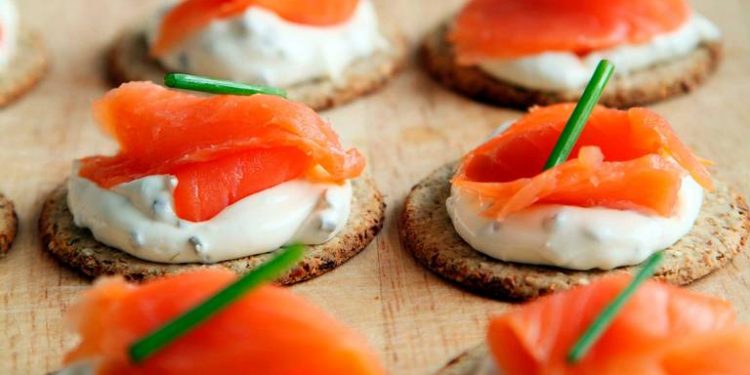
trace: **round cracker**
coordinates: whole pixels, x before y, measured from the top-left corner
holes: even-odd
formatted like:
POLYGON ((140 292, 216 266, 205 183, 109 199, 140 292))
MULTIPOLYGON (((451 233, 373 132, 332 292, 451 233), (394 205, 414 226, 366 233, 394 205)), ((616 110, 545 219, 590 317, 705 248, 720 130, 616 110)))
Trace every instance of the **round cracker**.
POLYGON ((12 202, 0 193, 0 257, 5 256, 9 251, 16 236, 18 228, 18 219, 12 202))
MULTIPOLYGON (((136 258, 126 253, 98 242, 88 229, 77 227, 67 205, 67 186, 63 184, 52 192, 44 204, 40 215, 39 226, 43 247, 61 262, 90 277, 115 274, 122 275, 129 280, 142 281, 166 275, 207 267, 223 267, 240 274, 250 271, 271 258, 272 253, 256 255, 209 265, 197 264, 165 264, 152 262, 136 258)), ((308 247, 304 258, 300 264, 275 282, 284 285, 293 284, 313 278, 327 272, 344 263, 363 250, 374 238, 383 226, 385 210, 383 197, 371 180, 365 179, 353 180, 353 195, 351 216, 344 229, 333 239, 323 244, 308 247)))
MULTIPOLYGON (((447 39, 448 25, 444 24, 427 36, 423 43, 420 54, 424 66, 436 79, 447 87, 474 99, 496 105, 525 109, 534 105, 547 105, 563 102, 576 102, 580 97, 582 90, 565 90, 553 91, 529 89, 493 77, 476 66, 457 65, 454 50, 447 39)), ((717 69, 722 55, 722 42, 711 42, 702 44, 688 55, 674 60, 634 72, 625 76, 615 76, 609 83, 600 100, 600 104, 611 107, 624 108, 649 104, 692 91, 717 69)))
MULTIPOLYGON (((455 171, 456 163, 451 163, 438 169, 414 187, 406 200, 401 219, 400 233, 404 247, 409 250, 420 263, 437 274, 470 290, 496 298, 527 299, 589 283, 593 279, 617 272, 633 273, 638 267, 625 267, 610 271, 577 271, 551 267, 529 265, 499 261, 475 250, 456 233, 446 210, 445 203, 450 194, 450 180, 455 171)), ((677 285, 684 285, 696 280, 722 267, 744 248, 750 232, 750 215, 747 204, 743 198, 723 184, 717 183, 716 191, 707 193, 700 215, 690 233, 664 252, 664 261, 653 277, 677 285)))
MULTIPOLYGON (((406 41, 399 33, 394 31, 386 35, 389 47, 365 58, 358 59, 343 72, 342 83, 335 83, 329 78, 317 79, 285 87, 291 100, 301 102, 316 110, 323 110, 346 103, 377 90, 393 77, 404 65, 407 49, 406 41)), ((149 80, 155 82, 162 82, 167 71, 160 63, 149 56, 145 35, 142 31, 127 31, 117 39, 108 56, 108 69, 111 80, 116 84, 131 81, 149 80)))
POLYGON ((36 33, 26 30, 21 30, 19 36, 17 53, 6 68, 0 74, 0 107, 5 106, 31 89, 34 85, 40 81, 47 69, 48 65, 48 59, 47 52, 40 36, 36 33))
POLYGON ((489 351, 487 345, 480 345, 461 354, 447 363, 442 369, 438 371, 435 375, 473 375, 481 373, 480 371, 485 362, 489 357, 489 351))

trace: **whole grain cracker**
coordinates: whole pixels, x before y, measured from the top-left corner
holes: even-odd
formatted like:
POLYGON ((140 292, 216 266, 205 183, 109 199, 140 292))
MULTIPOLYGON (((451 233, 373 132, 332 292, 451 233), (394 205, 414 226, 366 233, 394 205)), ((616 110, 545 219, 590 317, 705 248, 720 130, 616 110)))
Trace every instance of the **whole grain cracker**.
MULTIPOLYGON (((399 228, 403 246, 413 254, 417 261, 438 275, 470 290, 496 298, 524 300, 586 284, 593 279, 617 272, 633 273, 638 267, 625 267, 610 271, 577 271, 551 267, 529 265, 499 261, 475 250, 456 233, 446 210, 445 203, 450 194, 450 179, 454 174, 456 163, 452 163, 438 169, 414 187, 406 200, 399 228)), ((750 215, 745 199, 721 183, 717 183, 715 192, 707 192, 700 215, 690 233, 664 252, 664 261, 653 277, 677 285, 684 285, 703 277, 725 265, 745 247, 750 231, 750 215)))
MULTIPOLYGON (((303 103, 316 110, 322 110, 341 105, 379 89, 394 76, 404 65, 407 53, 406 41, 399 32, 393 31, 386 35, 388 49, 378 51, 371 56, 359 59, 345 70, 340 82, 335 82, 329 78, 316 79, 286 87, 289 99, 303 103)), ((108 55, 107 63, 109 76, 115 84, 131 81, 147 80, 159 83, 163 81, 163 77, 168 71, 149 55, 145 36, 142 31, 131 31, 124 33, 116 40, 108 55)))
MULTIPOLYGON (((163 264, 139 259, 119 250, 96 241, 89 230, 77 227, 67 204, 67 187, 63 184, 52 192, 44 204, 40 215, 39 228, 43 247, 62 263, 92 278, 104 275, 119 274, 132 281, 141 281, 204 267, 223 267, 240 274, 246 273, 271 258, 271 253, 257 255, 220 262, 212 265, 194 264, 163 264)), ((383 226, 385 210, 384 199, 371 180, 361 178, 353 181, 353 191, 352 206, 350 217, 344 229, 331 240, 321 245, 308 246, 304 258, 300 264, 275 282, 284 285, 293 284, 310 279, 325 273, 341 265, 366 248, 383 226)))
POLYGON ((18 46, 16 54, 5 69, 0 74, 0 108, 7 105, 33 88, 39 82, 46 72, 48 65, 48 55, 41 38, 38 34, 27 30, 21 30, 19 35, 18 46))
MULTIPOLYGON (((454 50, 447 39, 448 25, 443 24, 425 38, 420 51, 422 63, 427 71, 445 86, 471 98, 496 105, 524 109, 536 105, 547 105, 564 102, 576 102, 580 97, 582 90, 540 90, 527 88, 495 78, 475 66, 457 65, 454 50)), ((645 105, 690 92, 696 88, 716 70, 721 60, 722 52, 722 42, 705 42, 688 55, 671 61, 640 70, 624 76, 616 76, 611 79, 600 100, 600 104, 611 107, 624 108, 645 105)))

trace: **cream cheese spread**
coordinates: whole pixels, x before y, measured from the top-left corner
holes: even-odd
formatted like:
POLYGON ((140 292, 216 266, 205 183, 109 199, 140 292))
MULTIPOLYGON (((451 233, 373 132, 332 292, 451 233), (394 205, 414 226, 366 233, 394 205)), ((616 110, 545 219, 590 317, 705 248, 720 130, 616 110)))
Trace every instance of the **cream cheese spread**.
POLYGON ((126 252, 138 258, 161 263, 211 263, 269 252, 291 243, 310 245, 323 243, 334 237, 345 225, 349 217, 353 188, 348 181, 341 185, 309 182, 301 179, 289 181, 248 196, 227 207, 209 221, 193 222, 182 220, 174 212, 173 191, 179 182, 174 176, 164 175, 149 176, 106 189, 79 175, 75 166, 74 172, 68 183, 68 204, 77 226, 89 228, 98 241, 126 252))
POLYGON ((692 177, 685 176, 682 181, 674 214, 669 217, 653 216, 634 211, 595 207, 588 208, 563 205, 535 205, 507 217, 501 221, 481 215, 481 210, 487 208, 481 204, 477 195, 454 186, 446 204, 449 215, 458 234, 475 249, 491 257, 504 261, 541 265, 546 265, 578 270, 599 269, 606 270, 640 263, 655 252, 669 247, 690 231, 700 211, 703 200, 703 190, 692 177))
POLYGON ((621 76, 625 76, 635 71, 687 55, 704 42, 718 40, 721 36, 717 27, 704 17, 694 13, 684 25, 675 31, 657 36, 648 42, 641 44, 627 44, 581 56, 571 52, 548 52, 512 59, 487 60, 478 64, 479 68, 496 78, 527 88, 545 90, 574 90, 583 88, 591 77, 600 59, 606 59, 614 63, 617 68, 615 74, 621 76))
MULTIPOLYGON (((674 213, 669 217, 653 216, 634 211, 612 209, 603 207, 583 207, 563 205, 535 205, 506 217, 501 221, 482 215, 481 211, 487 208, 487 202, 482 203, 477 195, 454 186, 446 203, 447 211, 458 234, 476 250, 496 259, 512 262, 553 266, 577 270, 600 269, 606 270, 628 265, 639 264, 655 252, 670 247, 690 231, 700 212, 703 201, 703 188, 687 174, 682 180, 674 213)), ((496 137, 511 128, 516 121, 503 122, 488 138, 496 137)))
POLYGON ((12 0, 0 0, 0 71, 4 70, 15 55, 17 49, 18 37, 18 17, 17 10, 12 0))
MULTIPOLYGON (((249 8, 242 14, 233 18, 213 22, 160 60, 163 65, 172 70, 231 80, 284 87, 319 78, 330 78, 336 83, 342 82, 344 70, 355 61, 387 47, 387 42, 380 33, 376 12, 370 0, 360 0, 353 16, 347 21, 337 25, 321 27, 300 24, 287 21, 267 9, 255 6, 249 8)), ((161 22, 167 8, 150 22, 147 28, 147 39, 151 45, 157 36, 161 22)))

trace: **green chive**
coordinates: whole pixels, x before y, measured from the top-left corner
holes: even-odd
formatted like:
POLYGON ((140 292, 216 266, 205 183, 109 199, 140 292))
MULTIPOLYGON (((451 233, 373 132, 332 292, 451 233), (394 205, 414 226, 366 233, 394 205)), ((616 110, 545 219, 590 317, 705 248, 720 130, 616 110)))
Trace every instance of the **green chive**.
POLYGON ((266 282, 273 280, 298 263, 304 252, 304 247, 299 245, 293 245, 279 251, 277 255, 267 262, 261 265, 197 306, 152 332, 142 339, 133 344, 129 349, 130 358, 136 364, 141 363, 160 350, 234 303, 254 288, 266 282))
POLYGON ((641 269, 627 286, 620 293, 614 300, 607 305, 591 324, 572 348, 568 354, 567 359, 568 363, 574 364, 580 361, 606 331, 625 304, 632 296, 640 285, 653 275, 663 257, 662 252, 657 252, 647 259, 641 269))
POLYGON ((280 88, 256 85, 251 85, 222 80, 219 80, 198 76, 180 73, 169 73, 164 76, 164 83, 167 87, 218 94, 239 95, 248 95, 263 94, 279 96, 286 98, 287 94, 286 91, 280 88))
POLYGON ((544 166, 544 170, 552 168, 566 161, 567 160, 594 108, 598 102, 606 85, 614 71, 614 65, 607 60, 601 60, 598 65, 592 77, 584 91, 580 100, 577 104, 568 121, 549 158, 544 166))

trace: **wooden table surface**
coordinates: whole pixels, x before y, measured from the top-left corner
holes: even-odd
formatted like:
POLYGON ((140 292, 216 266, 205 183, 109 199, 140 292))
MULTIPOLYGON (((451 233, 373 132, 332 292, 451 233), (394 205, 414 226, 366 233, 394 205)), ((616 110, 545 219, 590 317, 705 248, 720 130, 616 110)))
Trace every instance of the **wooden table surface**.
MULTIPOLYGON (((387 197, 389 215, 383 232, 365 252, 333 272, 293 288, 365 334, 393 374, 430 374, 453 356, 482 340, 487 317, 503 311, 509 305, 465 293, 422 269, 400 245, 396 226, 402 203, 410 187, 433 169, 469 150, 502 121, 519 116, 518 112, 493 108, 466 100, 441 88, 420 71, 412 59, 404 73, 377 94, 324 114, 332 120, 346 144, 359 147, 368 158, 370 171, 387 197)), ((46 195, 68 175, 73 158, 115 151, 115 144, 101 133, 91 119, 90 104, 108 89, 101 73, 101 55, 120 29, 138 21, 155 7, 157 0, 70 0, 66 1, 18 0, 25 22, 43 33, 54 63, 49 75, 34 92, 0 113, 0 190, 15 201, 20 220, 20 233, 8 257, 0 260, 0 374, 40 374, 60 367, 62 353, 74 343, 74 337, 64 328, 63 314, 74 298, 89 284, 87 280, 62 267, 41 250, 36 227, 39 209, 46 195)), ((696 7, 723 28, 728 53, 719 73, 694 94, 654 106, 698 153, 717 162, 715 176, 733 184, 747 196, 750 192, 750 53, 750 0, 694 1, 696 7)), ((415 46, 422 35, 461 5, 462 0, 420 1, 375 0, 384 22, 399 24, 415 46)), ((745 253, 724 269, 690 287, 732 300, 744 321, 750 321, 750 259, 745 253)))

